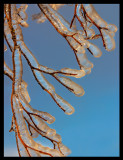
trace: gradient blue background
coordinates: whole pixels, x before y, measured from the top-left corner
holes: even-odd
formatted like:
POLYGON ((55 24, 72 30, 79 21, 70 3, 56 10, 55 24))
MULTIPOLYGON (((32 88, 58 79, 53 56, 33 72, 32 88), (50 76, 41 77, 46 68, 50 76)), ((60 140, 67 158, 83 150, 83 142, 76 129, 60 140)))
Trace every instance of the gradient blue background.
MULTIPOLYGON (((103 47, 101 40, 95 40, 94 43, 101 49, 103 54, 100 58, 95 58, 89 53, 87 53, 88 59, 95 65, 90 74, 80 79, 72 78, 75 82, 83 86, 86 94, 82 97, 76 97, 70 92, 49 75, 46 75, 47 79, 55 86, 56 92, 60 95, 72 105, 75 107, 75 113, 69 116, 64 114, 51 98, 46 92, 42 90, 35 80, 31 71, 29 67, 24 58, 22 58, 23 64, 23 78, 28 84, 28 89, 31 99, 30 103, 33 108, 45 111, 55 116, 56 120, 50 127, 56 129, 57 133, 61 135, 64 144, 70 148, 72 152, 70 156, 86 156, 119 156, 119 8, 119 4, 94 4, 95 8, 101 17, 108 22, 114 24, 118 27, 118 30, 115 36, 116 46, 115 50, 111 52, 107 52, 103 47)), ((48 21, 42 24, 38 24, 34 21, 31 20, 31 15, 40 11, 36 5, 29 5, 27 12, 29 17, 28 18, 29 28, 23 28, 24 40, 26 44, 41 64, 55 69, 60 69, 64 67, 74 68, 79 69, 73 52, 69 46, 65 39, 60 36, 48 21)), ((12 88, 11 81, 7 76, 4 76, 4 156, 16 156, 18 155, 16 147, 16 143, 14 133, 10 133, 9 131, 11 124, 12 115, 10 102, 11 92, 12 88)), ((70 21, 72 17, 74 11, 72 6, 65 6, 58 11, 67 18, 66 19, 70 21)), ((4 56, 7 64, 12 68, 11 58, 11 54, 8 48, 8 50, 4 56)), ((46 146, 52 144, 44 138, 39 137, 36 141, 41 143, 46 146)))

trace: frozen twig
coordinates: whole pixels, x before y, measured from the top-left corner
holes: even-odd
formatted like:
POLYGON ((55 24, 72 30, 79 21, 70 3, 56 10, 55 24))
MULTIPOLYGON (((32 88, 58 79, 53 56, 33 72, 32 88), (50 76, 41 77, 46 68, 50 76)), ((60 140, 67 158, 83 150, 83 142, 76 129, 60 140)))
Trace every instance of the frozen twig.
POLYGON ((107 51, 112 51, 115 47, 115 42, 113 38, 117 29, 116 25, 109 24, 100 17, 94 8, 92 4, 75 4, 73 17, 71 23, 67 22, 65 18, 60 15, 57 10, 65 4, 37 4, 41 11, 40 14, 33 15, 33 19, 37 19, 38 22, 43 22, 48 19, 49 21, 60 35, 65 38, 71 48, 74 52, 77 62, 79 66, 80 70, 68 68, 63 68, 60 70, 56 70, 40 64, 34 55, 25 44, 21 27, 27 27, 29 26, 27 22, 28 16, 26 12, 28 5, 26 4, 22 4, 17 8, 16 4, 4 4, 4 37, 6 41, 7 45, 4 45, 4 51, 6 51, 8 46, 12 53, 12 61, 13 69, 11 70, 4 60, 4 74, 8 76, 12 80, 12 84, 11 105, 13 115, 12 120, 10 131, 14 131, 15 133, 16 140, 18 152, 20 157, 46 157, 64 157, 70 154, 72 152, 67 147, 63 145, 61 137, 55 130, 47 126, 55 121, 55 117, 46 112, 40 111, 33 108, 29 103, 31 99, 27 90, 27 84, 22 78, 23 73, 23 69, 22 56, 25 58, 36 80, 43 90, 47 92, 52 98, 59 107, 68 115, 74 114, 74 109, 69 103, 56 93, 54 86, 45 78, 44 74, 48 74, 57 80, 59 83, 77 96, 84 96, 84 89, 79 85, 72 81, 69 77, 81 78, 87 74, 91 73, 91 69, 93 68, 93 63, 89 61, 86 54, 86 49, 95 57, 100 57, 102 54, 101 50, 94 44, 89 41, 90 40, 97 39, 101 37, 103 42, 103 45, 107 51), (40 135, 53 143, 53 147, 45 147, 41 144, 35 142, 33 138, 36 138, 40 135), (78 20, 83 30, 77 30, 76 19, 78 20), (91 28, 93 25, 97 27, 99 31, 99 34, 96 34, 94 30, 91 28))

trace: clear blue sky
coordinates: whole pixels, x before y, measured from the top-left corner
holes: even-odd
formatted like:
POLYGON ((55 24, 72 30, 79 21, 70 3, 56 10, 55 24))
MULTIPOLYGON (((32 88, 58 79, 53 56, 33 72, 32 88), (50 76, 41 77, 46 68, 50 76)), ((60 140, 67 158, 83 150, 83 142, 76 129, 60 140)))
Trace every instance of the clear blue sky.
MULTIPOLYGON (((24 58, 22 58, 23 64, 23 78, 28 84, 28 89, 31 99, 30 103, 33 108, 45 111, 55 116, 56 120, 50 127, 56 129, 57 133, 62 136, 63 143, 70 148, 72 152, 70 156, 85 156, 83 157, 92 156, 119 156, 119 4, 94 4, 94 6, 101 17, 108 22, 117 26, 118 30, 115 36, 116 46, 115 50, 111 52, 107 52, 103 47, 101 40, 96 40, 95 42, 102 51, 103 55, 99 58, 95 58, 89 53, 87 53, 88 59, 95 65, 90 74, 80 79, 72 78, 75 82, 79 84, 83 87, 85 91, 85 95, 82 97, 77 97, 70 92, 60 84, 54 79, 48 75, 46 75, 47 79, 55 86, 56 92, 66 100, 73 106, 75 107, 75 113, 69 116, 64 114, 46 92, 42 90, 35 80, 31 71, 24 58)), ((24 40, 27 45, 41 64, 55 69, 60 69, 66 67, 79 69, 73 52, 66 42, 56 31, 48 21, 42 24, 38 24, 34 21, 31 21, 31 15, 40 11, 36 5, 29 5, 27 11, 29 16, 28 18, 29 28, 23 28, 24 40)), ((12 88, 11 81, 8 77, 4 76, 4 156, 17 156, 16 142, 15 138, 14 133, 9 133, 9 131, 11 124, 12 115, 10 102, 11 92, 12 88)), ((59 12, 66 16, 66 19, 71 20, 73 13, 73 7, 62 7, 59 12)), ((9 50, 5 54, 5 59, 7 64, 12 68, 11 58, 11 54, 9 50)), ((40 137, 36 140, 45 145, 52 145, 43 138, 40 137)))

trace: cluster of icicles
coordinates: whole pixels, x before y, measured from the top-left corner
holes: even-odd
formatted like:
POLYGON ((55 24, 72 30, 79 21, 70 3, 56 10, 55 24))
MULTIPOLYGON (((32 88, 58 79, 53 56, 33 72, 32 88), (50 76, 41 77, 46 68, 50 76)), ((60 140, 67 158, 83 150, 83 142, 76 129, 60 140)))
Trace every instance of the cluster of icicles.
MULTIPOLYGON (((49 113, 40 111, 33 109, 29 103, 30 99, 27 89, 27 84, 22 78, 23 66, 21 56, 24 56, 31 69, 32 72, 36 80, 43 90, 47 92, 61 109, 68 115, 74 114, 74 109, 69 103, 56 93, 54 86, 48 82, 43 73, 51 75, 53 77, 60 83, 77 96, 83 96, 84 92, 83 88, 65 76, 71 76, 76 78, 80 78, 91 72, 93 65, 87 58, 85 51, 87 50, 95 57, 100 57, 102 53, 98 47, 92 43, 87 40, 94 40, 92 39, 102 38, 103 45, 107 51, 112 51, 115 47, 115 42, 113 38, 116 31, 117 31, 117 27, 113 24, 109 24, 102 19, 95 10, 92 4, 75 4, 74 15, 71 23, 68 23, 58 12, 59 7, 64 6, 63 4, 38 4, 37 6, 40 8, 41 12, 32 16, 32 19, 37 19, 37 23, 41 23, 48 19, 49 21, 54 27, 58 33, 65 38, 72 49, 73 50, 80 69, 81 70, 67 68, 63 68, 60 70, 55 70, 47 67, 40 64, 33 54, 28 48, 24 42, 21 27, 28 27, 27 20, 28 17, 26 11, 28 4, 22 4, 17 8, 16 4, 4 4, 4 36, 7 43, 12 53, 13 70, 10 69, 4 61, 4 74, 8 76, 12 81, 11 107, 13 112, 12 123, 10 131, 14 131, 15 133, 17 145, 19 156, 32 157, 63 157, 68 155, 71 153, 70 149, 63 145, 61 137, 55 130, 50 128, 45 122, 50 124, 54 122, 55 118, 51 115, 49 113), (43 146, 42 144, 35 142, 33 138, 39 137, 38 135, 45 137, 53 143, 53 148, 43 146), (77 30, 76 25, 76 19, 78 20, 83 30, 77 30), (93 25, 97 27, 99 31, 99 34, 96 34, 94 30, 91 28, 93 25)), ((4 51, 7 51, 7 46, 4 44, 4 51)))

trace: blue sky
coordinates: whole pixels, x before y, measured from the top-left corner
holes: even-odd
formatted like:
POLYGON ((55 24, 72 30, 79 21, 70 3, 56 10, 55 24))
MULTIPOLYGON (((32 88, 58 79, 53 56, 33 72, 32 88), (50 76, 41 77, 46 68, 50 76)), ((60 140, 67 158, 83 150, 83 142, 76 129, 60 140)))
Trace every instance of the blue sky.
MULTIPOLYGON (((45 111, 55 116, 56 120, 50 127, 56 129, 57 133, 61 135, 64 144, 70 148, 72 152, 70 156, 85 156, 83 157, 92 156, 113 156, 119 156, 119 5, 117 4, 94 4, 94 6, 97 11, 102 18, 109 23, 114 24, 118 27, 118 30, 114 38, 116 43, 116 48, 111 52, 107 52, 103 47, 101 40, 96 40, 95 43, 101 49, 103 54, 100 58, 95 58, 87 52, 87 56, 90 61, 95 65, 90 74, 80 79, 70 78, 73 80, 84 88, 86 94, 82 97, 77 97, 70 92, 60 84, 54 79, 48 75, 45 77, 56 87, 56 92, 66 100, 73 106, 75 107, 75 113, 69 116, 64 114, 55 103, 47 93, 42 90, 35 80, 31 71, 29 67, 24 58, 22 58, 23 64, 23 78, 28 84, 28 89, 31 99, 30 105, 34 108, 40 110, 45 111)), ((66 41, 56 31, 48 21, 42 24, 38 24, 34 21, 31 21, 31 15, 39 12, 39 8, 35 5, 31 5, 27 8, 29 28, 23 28, 24 41, 29 48, 38 60, 40 64, 56 69, 60 69, 66 67, 79 69, 73 52, 66 41)), ((17 156, 16 142, 15 138, 14 133, 9 133, 11 122, 12 115, 10 101, 12 87, 11 85, 11 81, 8 77, 4 76, 4 156, 17 156)), ((73 7, 69 6, 65 6, 58 11, 70 21, 74 12, 73 7)), ((11 56, 10 50, 6 51, 4 56, 7 64, 12 69, 11 56)), ((40 137, 36 140, 45 145, 52 145, 43 138, 40 137)))

